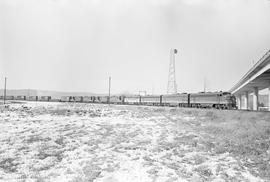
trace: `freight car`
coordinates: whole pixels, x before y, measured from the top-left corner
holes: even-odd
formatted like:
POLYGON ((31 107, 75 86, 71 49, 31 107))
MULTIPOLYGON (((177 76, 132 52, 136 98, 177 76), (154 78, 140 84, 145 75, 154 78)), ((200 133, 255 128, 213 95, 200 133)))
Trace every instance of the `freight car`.
POLYGON ((51 101, 51 96, 41 96, 39 99, 39 101, 51 101))
POLYGON ((69 102, 75 102, 75 96, 69 96, 69 98, 68 96, 69 100, 68 98, 69 102))
POLYGON ((75 102, 83 102, 83 96, 77 96, 73 97, 74 101, 75 102))
POLYGON ((122 96, 111 96, 109 100, 111 102, 109 103, 116 104, 123 104, 124 102, 124 97, 122 96))
POLYGON ((61 102, 69 102, 70 100, 69 101, 69 96, 61 96, 60 101, 61 102))
POLYGON ((55 102, 60 102, 61 97, 57 96, 51 96, 50 100, 48 101, 55 102))
POLYGON ((15 96, 6 96, 6 100, 14 100, 15 96))
POLYGON ((95 103, 108 103, 108 96, 97 96, 95 100, 95 103))
POLYGON ((38 101, 38 96, 26 96, 26 100, 31 101, 38 101))
POLYGON ((83 96, 83 102, 86 103, 93 103, 95 99, 95 97, 93 96, 83 96))
POLYGON ((16 98, 14 99, 19 100, 26 100, 26 96, 16 96, 16 98))

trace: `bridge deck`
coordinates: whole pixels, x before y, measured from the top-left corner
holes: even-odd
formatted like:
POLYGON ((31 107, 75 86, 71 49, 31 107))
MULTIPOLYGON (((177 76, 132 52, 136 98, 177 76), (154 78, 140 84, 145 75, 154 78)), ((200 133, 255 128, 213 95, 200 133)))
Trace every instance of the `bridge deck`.
POLYGON ((248 105, 248 101, 249 95, 251 92, 253 95, 253 105, 252 109, 254 110, 258 110, 259 96, 258 92, 261 90, 268 88, 269 99, 268 100, 268 109, 270 112, 270 58, 270 49, 254 66, 250 69, 230 91, 232 93, 237 96, 238 104, 238 108, 243 109, 250 109, 248 105), (242 104, 242 97, 244 97, 244 101, 242 104))

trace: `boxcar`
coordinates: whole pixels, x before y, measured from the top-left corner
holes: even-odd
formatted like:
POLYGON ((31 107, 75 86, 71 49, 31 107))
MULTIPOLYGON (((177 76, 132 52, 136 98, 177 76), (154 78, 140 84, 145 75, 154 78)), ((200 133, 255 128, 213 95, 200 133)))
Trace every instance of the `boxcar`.
POLYGON ((16 100, 26 100, 26 96, 16 96, 16 100))
POLYGON ((68 98, 68 102, 75 102, 75 96, 69 96, 68 98))
POLYGON ((50 101, 51 100, 51 96, 41 96, 39 100, 42 101, 50 101))
POLYGON ((108 103, 108 96, 98 96, 95 98, 95 102, 98 103, 108 103))
POLYGON ((110 99, 110 103, 117 104, 122 104, 124 101, 124 97, 122 96, 111 96, 110 99))
POLYGON ((176 106, 185 107, 189 107, 189 94, 173 94, 171 95, 163 95, 162 98, 162 105, 169 106, 176 106))
POLYGON ((60 101, 63 102, 69 102, 69 96, 61 96, 60 101))
MULTIPOLYGON (((15 97, 13 96, 6 96, 6 100, 14 100, 15 97)), ((2 98, 4 98, 3 95, 2 98)))
POLYGON ((83 102, 83 97, 81 96, 68 96, 68 102, 83 102))
POLYGON ((38 96, 26 96, 26 100, 31 101, 38 101, 38 96))
POLYGON ((57 96, 51 96, 50 101, 53 102, 60 102, 61 101, 61 97, 57 96))
POLYGON ((88 103, 90 103, 94 102, 95 98, 94 96, 83 96, 83 102, 88 103))
POLYGON ((74 101, 75 102, 83 102, 83 97, 81 96, 75 96, 73 97, 74 101))

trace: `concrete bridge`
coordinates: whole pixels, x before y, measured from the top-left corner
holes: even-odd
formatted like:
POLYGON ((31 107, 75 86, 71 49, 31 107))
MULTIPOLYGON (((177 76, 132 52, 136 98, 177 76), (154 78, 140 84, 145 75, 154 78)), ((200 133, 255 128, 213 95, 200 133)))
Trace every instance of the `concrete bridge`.
POLYGON ((250 69, 230 91, 232 94, 236 96, 237 100, 237 105, 239 109, 254 110, 259 110, 259 91, 262 90, 266 90, 266 91, 268 95, 268 111, 270 111, 270 49, 254 66, 250 69), (252 97, 252 107, 249 106, 249 102, 250 94, 252 97))

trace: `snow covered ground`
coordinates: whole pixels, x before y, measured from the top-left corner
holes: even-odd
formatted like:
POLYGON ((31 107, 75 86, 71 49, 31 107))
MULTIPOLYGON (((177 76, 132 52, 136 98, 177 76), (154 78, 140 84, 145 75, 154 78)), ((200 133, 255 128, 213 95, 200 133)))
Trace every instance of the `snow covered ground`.
POLYGON ((226 152, 217 152, 209 150, 203 136, 194 129, 203 123, 197 122, 198 118, 183 114, 179 115, 172 115, 173 108, 161 108, 157 107, 102 105, 34 102, 19 104, 11 104, 7 109, 1 108, 0 117, 0 181, 34 181, 41 182, 45 181, 96 182, 163 182, 198 181, 264 181, 257 176, 252 175, 247 167, 242 166, 238 159, 226 152))

